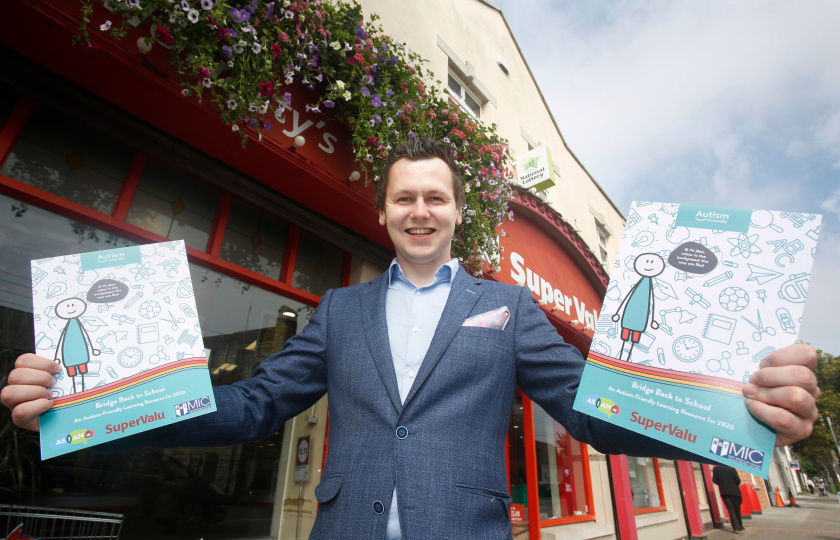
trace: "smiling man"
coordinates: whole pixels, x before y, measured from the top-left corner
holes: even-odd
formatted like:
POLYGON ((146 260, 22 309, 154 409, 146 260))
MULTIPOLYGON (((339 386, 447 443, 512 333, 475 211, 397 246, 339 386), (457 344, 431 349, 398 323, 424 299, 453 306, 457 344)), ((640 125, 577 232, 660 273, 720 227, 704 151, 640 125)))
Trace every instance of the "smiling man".
MULTIPOLYGON (((387 272, 370 282, 326 292, 313 318, 300 334, 288 340, 281 352, 263 361, 251 379, 214 389, 218 412, 127 438, 139 445, 198 446, 233 444, 264 438, 329 392, 330 451, 321 482, 315 490, 319 508, 311 539, 348 539, 511 538, 505 452, 508 423, 517 385, 564 426, 573 437, 603 452, 693 460, 697 457, 571 409, 584 363, 581 353, 561 340, 527 289, 471 277, 450 256, 453 233, 460 220, 465 197, 449 145, 433 141, 412 139, 392 152, 377 192, 376 209, 394 244, 396 257, 387 272)), ((813 348, 795 345, 769 355, 744 390, 752 414, 776 429, 780 445, 807 437, 817 416, 814 398, 819 394, 812 368, 817 358, 813 348)), ((1 397, 17 425, 37 430, 38 414, 50 408, 49 389, 57 369, 53 361, 29 354, 20 356, 1 397)))

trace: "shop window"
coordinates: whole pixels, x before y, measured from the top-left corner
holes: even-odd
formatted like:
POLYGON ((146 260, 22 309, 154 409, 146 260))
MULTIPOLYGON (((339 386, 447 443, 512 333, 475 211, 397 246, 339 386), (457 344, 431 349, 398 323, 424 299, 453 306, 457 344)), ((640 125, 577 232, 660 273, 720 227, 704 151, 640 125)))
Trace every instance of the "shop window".
POLYGON ((338 248, 306 233, 301 233, 295 261, 293 281, 292 286, 321 297, 328 289, 341 287, 344 261, 344 252, 338 248))
POLYGON ((591 514, 589 504, 589 485, 588 454, 585 446, 571 437, 564 427, 553 419, 538 405, 534 402, 533 409, 540 516, 540 520, 550 520, 591 514))
POLYGON ((227 384, 250 377, 258 365, 266 358, 281 349, 286 340, 300 332, 314 312, 314 307, 300 303, 212 270, 191 264, 190 269, 194 286, 196 302, 211 376, 214 384, 227 384))
POLYGON ((448 87, 449 93, 455 100, 462 109, 476 119, 480 121, 482 112, 480 102, 463 83, 454 75, 451 72, 448 76, 448 87))
POLYGON ((509 480, 510 484, 512 534, 514 538, 521 539, 528 538, 528 515, 527 510, 528 504, 527 490, 523 408, 521 391, 517 389, 515 401, 511 413, 508 435, 509 480))
POLYGON ((46 107, 38 107, 31 117, 19 139, 0 171, 2 174, 105 214, 110 214, 133 157, 133 150, 97 131, 46 107))
POLYGON ((272 216, 240 201, 234 201, 232 205, 219 255, 220 258, 273 279, 280 280, 285 253, 289 228, 287 224, 272 216))
POLYGON ((13 89, 4 85, 0 85, 0 127, 4 124, 9 117, 11 112, 16 105, 20 97, 19 93, 13 89))
POLYGON ((144 170, 126 218, 127 222, 170 239, 183 239, 187 246, 202 251, 206 250, 220 195, 220 190, 184 173, 154 160, 149 160, 144 170))
POLYGON ((658 458, 632 457, 627 456, 627 460, 635 513, 639 514, 663 510, 665 509, 658 458))

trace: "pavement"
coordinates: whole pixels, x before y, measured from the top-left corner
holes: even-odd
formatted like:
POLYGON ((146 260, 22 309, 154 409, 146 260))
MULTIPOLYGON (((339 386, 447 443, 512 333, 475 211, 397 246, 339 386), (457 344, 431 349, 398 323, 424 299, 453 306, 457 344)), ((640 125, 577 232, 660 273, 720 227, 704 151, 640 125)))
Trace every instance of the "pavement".
POLYGON ((751 519, 744 519, 745 530, 736 535, 727 524, 725 529, 714 529, 707 531, 707 540, 790 540, 797 538, 830 539, 840 538, 840 504, 836 495, 824 497, 805 495, 795 497, 799 507, 772 507, 763 510, 761 515, 753 515, 751 519))

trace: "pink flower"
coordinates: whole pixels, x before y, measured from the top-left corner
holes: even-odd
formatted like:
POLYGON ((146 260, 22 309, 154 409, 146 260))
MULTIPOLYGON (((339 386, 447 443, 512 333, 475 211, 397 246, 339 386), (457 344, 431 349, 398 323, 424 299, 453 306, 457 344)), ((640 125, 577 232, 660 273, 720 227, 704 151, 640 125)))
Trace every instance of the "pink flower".
POLYGON ((269 97, 273 95, 274 89, 274 84, 270 81, 258 84, 261 96, 269 97))

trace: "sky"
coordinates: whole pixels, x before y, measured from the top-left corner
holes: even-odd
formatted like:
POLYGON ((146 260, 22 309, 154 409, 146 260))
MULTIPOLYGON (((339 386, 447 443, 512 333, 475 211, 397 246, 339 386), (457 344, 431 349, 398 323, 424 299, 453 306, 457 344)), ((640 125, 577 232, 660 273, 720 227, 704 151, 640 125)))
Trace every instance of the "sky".
POLYGON ((762 209, 822 214, 823 218, 799 339, 832 355, 840 355, 840 331, 836 314, 840 293, 833 269, 840 267, 840 2, 833 0, 711 0, 697 1, 641 0, 491 0, 501 8, 568 145, 625 216, 632 200, 762 209))

